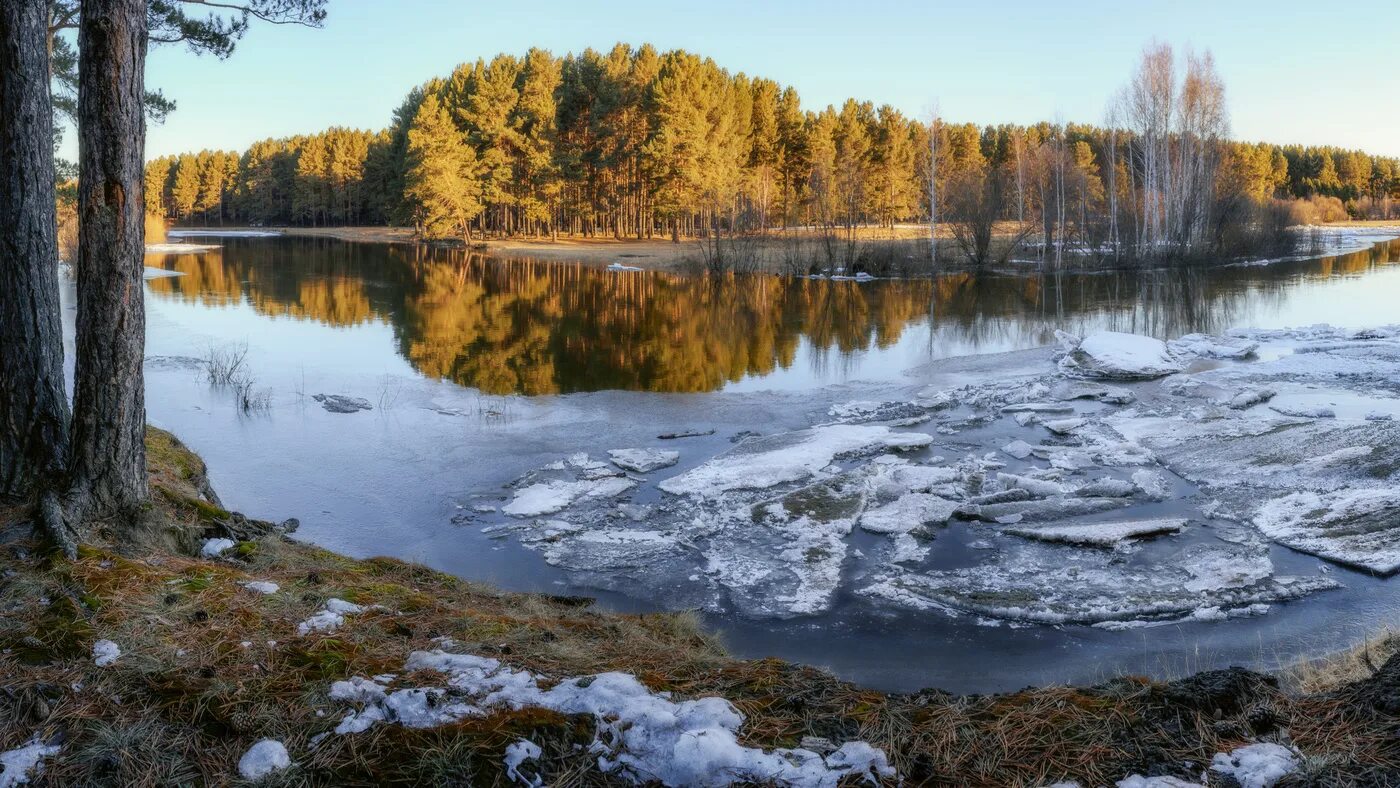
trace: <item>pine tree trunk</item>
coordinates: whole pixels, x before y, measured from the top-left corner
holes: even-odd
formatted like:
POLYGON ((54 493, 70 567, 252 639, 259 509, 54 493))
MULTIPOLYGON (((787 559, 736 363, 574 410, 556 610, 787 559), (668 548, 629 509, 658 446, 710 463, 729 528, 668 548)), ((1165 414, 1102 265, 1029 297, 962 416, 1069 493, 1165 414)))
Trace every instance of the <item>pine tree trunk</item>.
POLYGON ((146 0, 82 0, 79 37, 80 65, 79 127, 79 194, 80 228, 77 273, 78 304, 72 470, 72 485, 68 502, 71 519, 133 515, 147 501, 143 359, 145 324, 143 295, 144 209, 143 151, 146 131, 142 104, 146 47, 146 0))
POLYGON ((55 204, 47 34, 48 0, 5 0, 0 5, 0 284, 0 425, 0 496, 30 499, 39 488, 57 484, 66 466, 69 413, 63 379, 61 321, 58 290, 55 204))

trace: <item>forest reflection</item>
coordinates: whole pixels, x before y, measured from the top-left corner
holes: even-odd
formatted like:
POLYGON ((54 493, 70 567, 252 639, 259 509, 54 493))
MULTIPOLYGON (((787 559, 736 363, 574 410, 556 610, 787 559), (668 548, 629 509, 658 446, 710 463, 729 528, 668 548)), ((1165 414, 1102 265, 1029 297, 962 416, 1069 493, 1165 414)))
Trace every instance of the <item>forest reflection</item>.
POLYGON ((152 256, 147 263, 185 274, 147 282, 153 296, 217 307, 246 303, 259 314, 347 327, 379 321, 393 328, 398 351, 421 373, 489 393, 537 395, 615 389, 663 392, 703 392, 793 366, 804 351, 814 364, 848 360, 904 340, 924 342, 927 358, 1029 347, 1052 342, 1054 329, 1111 328, 1168 337, 1196 331, 1221 331, 1275 305, 1300 281, 1359 274, 1400 259, 1400 240, 1352 254, 1266 266, 1083 274, 997 274, 949 273, 933 278, 863 283, 755 275, 694 276, 659 272, 618 272, 582 264, 495 257, 415 246, 356 244, 319 238, 228 239, 220 251, 197 255, 152 256))

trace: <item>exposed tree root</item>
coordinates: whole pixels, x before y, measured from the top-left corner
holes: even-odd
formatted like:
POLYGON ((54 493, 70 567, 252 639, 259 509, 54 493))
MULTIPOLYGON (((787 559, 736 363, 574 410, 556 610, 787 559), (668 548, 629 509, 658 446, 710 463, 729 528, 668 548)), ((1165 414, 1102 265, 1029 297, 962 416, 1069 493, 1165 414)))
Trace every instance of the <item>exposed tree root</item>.
POLYGON ((38 503, 39 522, 42 529, 69 560, 77 559, 77 541, 76 534, 66 519, 57 494, 50 490, 42 494, 38 503))

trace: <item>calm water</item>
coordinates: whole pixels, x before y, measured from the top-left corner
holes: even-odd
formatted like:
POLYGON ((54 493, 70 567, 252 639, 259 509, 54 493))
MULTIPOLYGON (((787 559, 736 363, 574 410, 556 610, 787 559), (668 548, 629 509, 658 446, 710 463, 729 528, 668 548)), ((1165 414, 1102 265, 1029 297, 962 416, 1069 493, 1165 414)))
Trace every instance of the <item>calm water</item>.
MULTIPOLYGON (((226 239, 221 250, 199 255, 151 255, 148 264, 184 274, 149 282, 148 391, 150 421, 177 433, 208 460, 214 484, 229 506, 266 519, 301 518, 300 537, 352 555, 395 555, 510 589, 591 594, 617 609, 651 609, 654 601, 581 587, 511 540, 490 540, 462 516, 470 499, 571 452, 656 444, 657 434, 691 428, 716 432, 684 442, 680 471, 728 447, 734 434, 805 428, 837 401, 905 397, 928 385, 951 385, 983 373, 958 357, 1038 347, 1053 341, 1053 331, 1107 327, 1167 336, 1239 326, 1395 323, 1400 290, 1400 242, 1387 242, 1355 254, 1260 267, 1059 277, 955 274, 932 280, 863 283, 759 277, 700 278, 316 239, 226 239), (247 344, 252 368, 273 402, 268 412, 245 416, 181 359, 230 343, 247 344), (348 416, 327 413, 308 398, 322 392, 365 397, 376 409, 348 416)), ((1349 591, 1317 595, 1256 619, 1115 633, 1083 628, 990 628, 941 616, 874 613, 857 600, 843 599, 827 617, 781 623, 712 618, 737 654, 780 656, 816 664, 877 687, 990 691, 1036 683, 1089 680, 1120 671, 1164 673, 1224 663, 1257 664, 1358 637, 1396 609, 1400 586, 1338 569, 1349 591)), ((1281 573, 1318 562, 1275 548, 1281 573)), ((1008 356, 1006 364, 1044 368, 1042 352, 1008 356)))
POLYGON ((217 313, 249 311, 262 318, 247 329, 257 333, 288 319, 344 331, 385 326, 393 333, 390 346, 353 347, 356 357, 393 351, 421 375, 496 395, 545 395, 608 390, 688 393, 761 388, 794 389, 850 380, 893 380, 925 360, 1042 346, 1053 342, 1053 331, 1107 328, 1172 337, 1195 331, 1216 332, 1238 325, 1370 324, 1393 321, 1400 240, 1344 256, 1266 266, 1128 274, 1006 275, 949 274, 935 279, 869 282, 787 279, 768 276, 693 277, 668 273, 611 271, 581 264, 487 257, 450 250, 348 243, 325 239, 225 239, 220 253, 152 257, 150 263, 185 275, 154 280, 148 286, 157 302, 217 313))

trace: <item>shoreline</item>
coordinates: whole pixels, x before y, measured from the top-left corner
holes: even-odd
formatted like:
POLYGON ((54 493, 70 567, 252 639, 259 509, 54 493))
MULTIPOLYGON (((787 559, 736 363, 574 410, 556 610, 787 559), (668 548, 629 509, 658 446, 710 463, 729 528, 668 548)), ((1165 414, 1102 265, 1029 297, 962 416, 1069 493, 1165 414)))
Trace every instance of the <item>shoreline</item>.
MULTIPOLYGON (((696 238, 674 242, 664 239, 562 237, 554 240, 524 238, 490 239, 472 243, 472 251, 494 257, 524 256, 542 260, 616 267, 620 270, 640 270, 690 274, 704 270, 702 246, 696 238)), ((1192 268, 1259 266, 1355 253, 1382 241, 1400 238, 1400 221, 1366 220, 1296 228, 1300 238, 1317 229, 1328 236, 1353 231, 1373 236, 1367 243, 1315 252, 1306 250, 1269 258, 1224 260, 1212 263, 1165 264, 1141 267, 1122 265, 1073 265, 1054 272, 1061 274, 1099 274, 1126 271, 1140 272, 1192 268)), ((462 242, 428 242, 417 239, 412 228, 383 226, 305 227, 229 227, 172 227, 166 231, 178 235, 183 231, 200 234, 253 233, 293 237, 328 238, 354 243, 393 244, 464 249, 462 242)), ((918 234, 927 229, 917 225, 901 225, 894 228, 860 228, 859 242, 868 246, 879 245, 889 258, 912 259, 901 247, 921 253, 928 237, 918 234)), ((817 236, 807 230, 789 235, 784 231, 773 231, 756 241, 755 254, 767 258, 745 272, 784 275, 783 265, 775 263, 785 245, 815 243, 817 236)), ((1044 268, 1034 260, 1013 260, 1004 265, 978 269, 955 262, 944 262, 939 273, 974 273, 1024 275, 1044 268)), ((930 276, 926 263, 893 263, 909 269, 895 276, 875 275, 876 279, 930 276)), ((941 245, 952 241, 945 228, 939 235, 941 245)))
POLYGON ((130 553, 90 544, 73 563, 12 547, 0 559, 8 576, 0 669, 11 678, 0 750, 42 744, 42 779, 61 784, 104 778, 131 785, 229 781, 242 754, 270 739, 291 754, 284 784, 472 781, 508 785, 522 766, 545 781, 569 775, 587 785, 616 785, 588 745, 628 749, 627 740, 604 737, 604 718, 551 710, 548 693, 515 709, 473 697, 471 670, 510 671, 512 687, 531 675, 583 689, 604 680, 651 698, 708 700, 684 719, 723 739, 717 752, 753 763, 806 758, 808 774, 875 775, 882 784, 1043 785, 1065 780, 1096 786, 1142 774, 1199 780, 1207 771, 1225 775, 1249 754, 1270 753, 1311 777, 1378 784, 1400 777, 1393 699, 1400 690, 1400 656, 1375 666, 1371 648, 1331 676, 1309 673, 1307 694, 1281 687, 1278 678, 1231 667, 1162 683, 1126 676, 1088 687, 1044 687, 994 695, 955 696, 933 689, 902 696, 862 689, 816 669, 779 661, 729 658, 687 613, 630 615, 595 611, 588 599, 505 593, 406 562, 382 558, 352 559, 286 538, 292 524, 253 523, 217 505, 201 460, 167 432, 148 432, 151 480, 158 508, 172 523, 185 552, 130 553), (460 697, 484 708, 467 714, 447 702, 460 697), (121 757, 105 760, 113 740, 123 742, 121 757), (882 755, 853 758, 863 743, 882 755), (733 711, 706 718, 699 708, 733 711), (445 671, 455 684, 439 690, 445 671))

